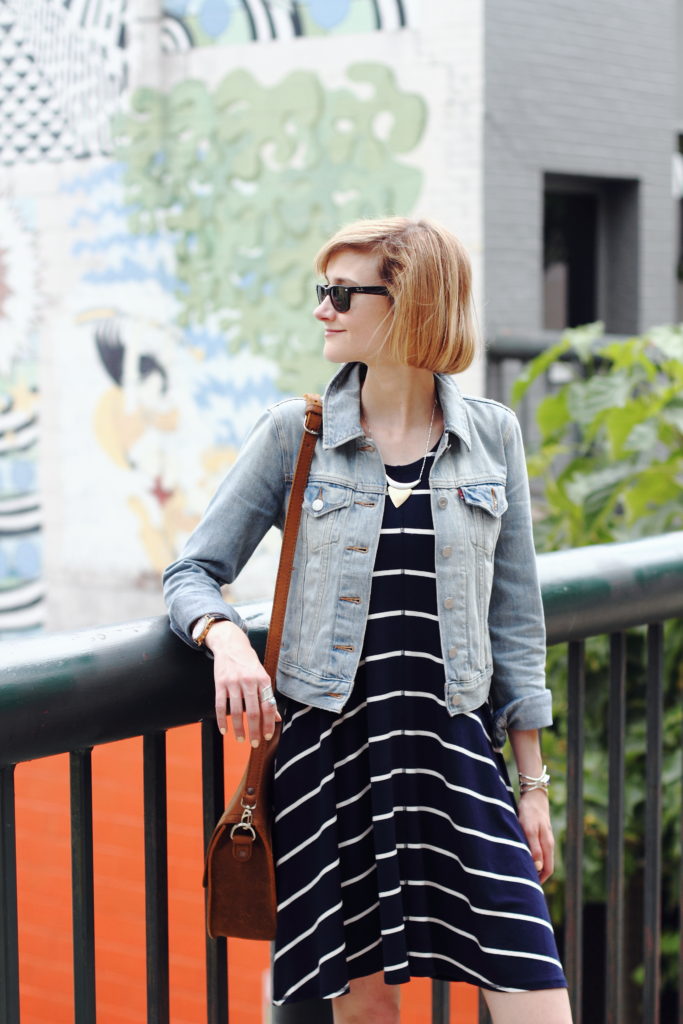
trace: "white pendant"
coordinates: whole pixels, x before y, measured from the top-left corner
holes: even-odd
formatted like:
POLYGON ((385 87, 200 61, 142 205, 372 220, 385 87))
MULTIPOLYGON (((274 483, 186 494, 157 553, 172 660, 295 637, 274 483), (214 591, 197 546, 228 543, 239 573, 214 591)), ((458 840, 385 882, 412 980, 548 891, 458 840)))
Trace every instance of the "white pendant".
POLYGON ((400 508, 412 494, 413 492, 412 488, 401 488, 401 489, 388 485, 387 492, 395 508, 400 508))

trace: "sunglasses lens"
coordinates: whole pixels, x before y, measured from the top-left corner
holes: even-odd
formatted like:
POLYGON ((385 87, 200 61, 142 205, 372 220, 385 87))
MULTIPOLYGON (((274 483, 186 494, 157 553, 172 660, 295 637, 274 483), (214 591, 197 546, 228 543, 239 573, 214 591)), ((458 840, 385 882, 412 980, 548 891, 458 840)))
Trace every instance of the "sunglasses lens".
POLYGON ((338 285, 328 286, 317 284, 316 291, 318 302, 322 303, 327 295, 330 298, 332 305, 337 312, 347 312, 350 307, 350 290, 345 286, 338 285))
POLYGON ((349 310, 350 306, 350 291, 344 286, 339 285, 330 287, 329 292, 332 303, 336 311, 341 312, 345 312, 349 310))

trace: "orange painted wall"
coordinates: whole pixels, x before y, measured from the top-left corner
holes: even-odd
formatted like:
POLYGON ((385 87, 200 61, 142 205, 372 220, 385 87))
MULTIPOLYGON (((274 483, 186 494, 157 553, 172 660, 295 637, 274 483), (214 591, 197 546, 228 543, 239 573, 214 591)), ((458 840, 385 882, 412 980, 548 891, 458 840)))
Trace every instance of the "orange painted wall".
MULTIPOLYGON (((94 830, 96 972, 98 1024, 146 1024, 146 1007, 142 739, 96 747, 93 753, 93 808, 94 830)), ((17 841, 21 1011, 22 1024, 72 1024, 73 1015, 68 756, 59 756, 16 767, 17 841)), ((167 733, 169 883, 170 1015, 172 1024, 199 1024, 206 1019, 205 995, 200 748, 200 729, 195 725, 167 733)), ((229 940, 230 1012, 232 1024, 261 1024, 268 1021, 268 944, 229 940)), ((420 1024, 430 1020, 430 982, 419 978, 403 989, 403 1024, 420 1024)), ((477 989, 458 984, 452 988, 451 1024, 475 1024, 477 989)), ((232 792, 241 774, 245 753, 234 742, 226 741, 226 792, 232 792)))

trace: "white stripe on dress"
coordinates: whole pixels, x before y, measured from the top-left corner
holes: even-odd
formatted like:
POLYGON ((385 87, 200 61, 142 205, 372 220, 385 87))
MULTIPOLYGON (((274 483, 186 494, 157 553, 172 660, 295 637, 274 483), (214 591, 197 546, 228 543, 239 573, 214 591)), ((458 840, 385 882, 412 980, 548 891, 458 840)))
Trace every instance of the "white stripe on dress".
POLYGON ((356 923, 381 905, 378 899, 375 903, 362 912, 344 920, 343 923, 345 927, 351 924, 356 923))
POLYGON ((423 851, 428 850, 458 862, 460 866, 466 873, 501 881, 528 886, 543 892, 540 884, 529 879, 492 872, 466 865, 458 855, 451 851, 425 843, 398 843, 396 849, 411 849, 423 851))
POLYGON ((493 956, 508 956, 536 960, 553 964, 561 968, 560 962, 555 958, 542 954, 537 954, 524 951, 483 946, 476 936, 438 918, 426 916, 414 916, 410 915, 405 919, 421 923, 438 924, 455 933, 474 942, 483 952, 493 956))
POLYGON ((486 986, 493 990, 514 993, 526 991, 524 989, 510 988, 495 985, 490 979, 452 958, 445 955, 434 952, 425 952, 410 950, 408 956, 422 958, 431 958, 443 960, 457 967, 478 980, 486 986))
POLYGON ((534 924, 540 925, 553 932, 552 924, 546 920, 537 916, 510 911, 500 911, 478 906, 472 903, 468 896, 458 890, 451 889, 439 883, 429 880, 418 880, 408 879, 406 885, 422 888, 426 886, 437 889, 446 894, 465 902, 472 913, 478 915, 525 921, 534 924))
POLYGON ((414 611, 403 609, 395 609, 397 610, 373 613, 367 616, 367 620, 374 620, 392 617, 418 617, 433 621, 438 623, 438 615, 420 611, 414 611))
POLYGON ((468 835, 475 836, 490 842, 515 847, 528 852, 528 845, 524 842, 494 835, 478 830, 459 825, 445 812, 433 807, 420 805, 412 806, 403 805, 394 807, 394 812, 401 811, 416 813, 422 812, 426 813, 430 813, 443 818, 449 821, 454 830, 468 835))
POLYGON ((435 656, 430 653, 426 652, 407 650, 394 650, 375 655, 369 655, 364 659, 364 663, 388 660, 388 659, 404 657, 413 657, 426 659, 438 664, 444 665, 443 659, 435 656))
POLYGON ((379 531, 381 535, 399 535, 403 534, 408 535, 414 535, 435 536, 435 529, 428 529, 404 527, 396 527, 394 528, 383 528, 379 531))
POLYGON ((329 908, 318 916, 313 924, 289 943, 283 947, 275 954, 274 959, 277 959, 296 946, 300 942, 314 933, 320 923, 332 914, 343 909, 343 901, 340 900, 336 905, 329 908))
POLYGON ((436 573, 423 570, 399 569, 389 569, 383 570, 373 571, 372 578, 395 576, 412 576, 425 578, 436 579, 436 573))
POLYGON ((352 960, 356 959, 380 944, 382 940, 380 935, 380 937, 369 945, 353 954, 347 956, 346 959, 347 963, 351 962, 352 960))
POLYGON ((319 959, 317 968, 310 972, 287 990, 281 1000, 277 1000, 277 1005, 281 1005, 297 990, 308 981, 320 973, 320 968, 323 963, 337 955, 345 952, 345 945, 343 942, 338 948, 326 954, 319 959))
POLYGON ((324 867, 311 881, 287 899, 278 904, 278 912, 285 908, 301 896, 312 889, 324 875, 340 866, 340 860, 338 858, 324 867))

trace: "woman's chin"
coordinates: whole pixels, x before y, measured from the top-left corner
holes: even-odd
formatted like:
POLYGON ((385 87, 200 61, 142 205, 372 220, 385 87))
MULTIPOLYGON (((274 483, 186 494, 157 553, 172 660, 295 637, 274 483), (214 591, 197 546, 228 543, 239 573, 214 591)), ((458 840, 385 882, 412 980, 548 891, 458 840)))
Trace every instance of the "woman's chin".
POLYGON ((342 364, 349 361, 348 356, 340 351, 339 347, 335 345, 333 341, 326 340, 323 349, 323 357, 329 362, 342 364))

